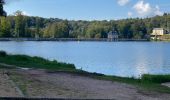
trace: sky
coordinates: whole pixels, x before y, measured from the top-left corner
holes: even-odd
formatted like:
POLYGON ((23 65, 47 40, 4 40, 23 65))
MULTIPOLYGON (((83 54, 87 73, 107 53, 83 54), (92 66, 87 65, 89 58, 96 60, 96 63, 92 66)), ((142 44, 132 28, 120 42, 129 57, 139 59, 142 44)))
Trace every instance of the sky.
POLYGON ((149 17, 157 15, 161 15, 166 12, 166 13, 170 13, 170 1, 168 0, 6 0, 7 3, 4 7, 5 11, 9 14, 13 14, 18 10, 23 11, 23 14, 31 16, 38 16, 46 18, 58 18, 72 20, 113 20, 129 18, 133 18, 138 17, 142 18, 149 17))

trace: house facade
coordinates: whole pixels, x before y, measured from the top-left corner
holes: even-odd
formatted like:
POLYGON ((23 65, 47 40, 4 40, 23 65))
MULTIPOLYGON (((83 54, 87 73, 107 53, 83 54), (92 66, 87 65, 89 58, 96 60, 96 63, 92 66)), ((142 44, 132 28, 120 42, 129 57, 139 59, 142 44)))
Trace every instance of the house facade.
POLYGON ((113 30, 114 31, 110 31, 108 34, 108 39, 111 40, 115 40, 119 38, 119 37, 117 32, 113 30))
POLYGON ((167 32, 164 28, 154 28, 151 34, 151 39, 161 39, 162 36, 168 33, 167 32))

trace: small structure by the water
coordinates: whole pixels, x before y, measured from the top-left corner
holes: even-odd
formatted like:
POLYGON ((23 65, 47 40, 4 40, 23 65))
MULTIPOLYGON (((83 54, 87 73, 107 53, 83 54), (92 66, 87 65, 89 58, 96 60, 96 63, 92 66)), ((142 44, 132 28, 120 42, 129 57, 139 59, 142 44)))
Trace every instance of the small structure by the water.
POLYGON ((108 40, 111 41, 118 40, 119 37, 117 31, 113 30, 109 32, 108 35, 108 40))
POLYGON ((152 39, 156 40, 154 39, 158 40, 162 38, 161 37, 168 33, 164 28, 154 28, 151 34, 151 39, 152 39))

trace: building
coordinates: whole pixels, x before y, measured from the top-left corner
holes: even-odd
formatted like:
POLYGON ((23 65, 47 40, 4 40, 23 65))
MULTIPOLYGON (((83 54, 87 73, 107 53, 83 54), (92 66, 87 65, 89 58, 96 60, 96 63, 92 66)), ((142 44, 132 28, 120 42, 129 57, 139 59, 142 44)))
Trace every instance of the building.
POLYGON ((114 31, 110 31, 108 34, 108 39, 111 40, 117 40, 119 37, 117 32, 113 30, 114 31))
POLYGON ((164 28, 154 28, 151 34, 151 39, 161 39, 162 36, 168 33, 167 32, 164 28))

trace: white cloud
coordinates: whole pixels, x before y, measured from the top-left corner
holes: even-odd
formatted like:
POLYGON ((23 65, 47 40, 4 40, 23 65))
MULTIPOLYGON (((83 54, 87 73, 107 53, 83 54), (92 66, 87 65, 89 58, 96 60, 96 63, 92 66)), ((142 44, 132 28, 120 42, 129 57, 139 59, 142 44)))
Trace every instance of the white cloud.
POLYGON ((156 5, 155 9, 155 13, 154 11, 155 15, 163 15, 163 12, 160 11, 160 7, 157 5, 156 5))
POLYGON ((138 15, 143 17, 148 16, 158 15, 162 15, 163 14, 160 10, 160 9, 158 5, 154 7, 151 6, 149 2, 148 4, 146 1, 146 3, 142 0, 138 1, 133 7, 133 8, 137 13, 138 15))
POLYGON ((30 14, 25 11, 23 11, 22 14, 26 16, 30 16, 30 14))
POLYGON ((132 12, 128 12, 128 17, 132 17, 133 13, 132 12))
POLYGON ((123 6, 127 4, 127 2, 128 4, 130 0, 118 0, 118 4, 121 6, 123 6))
POLYGON ((152 9, 149 3, 144 3, 144 1, 140 1, 136 3, 133 7, 137 12, 138 14, 142 15, 146 15, 150 13, 151 13, 152 9))

